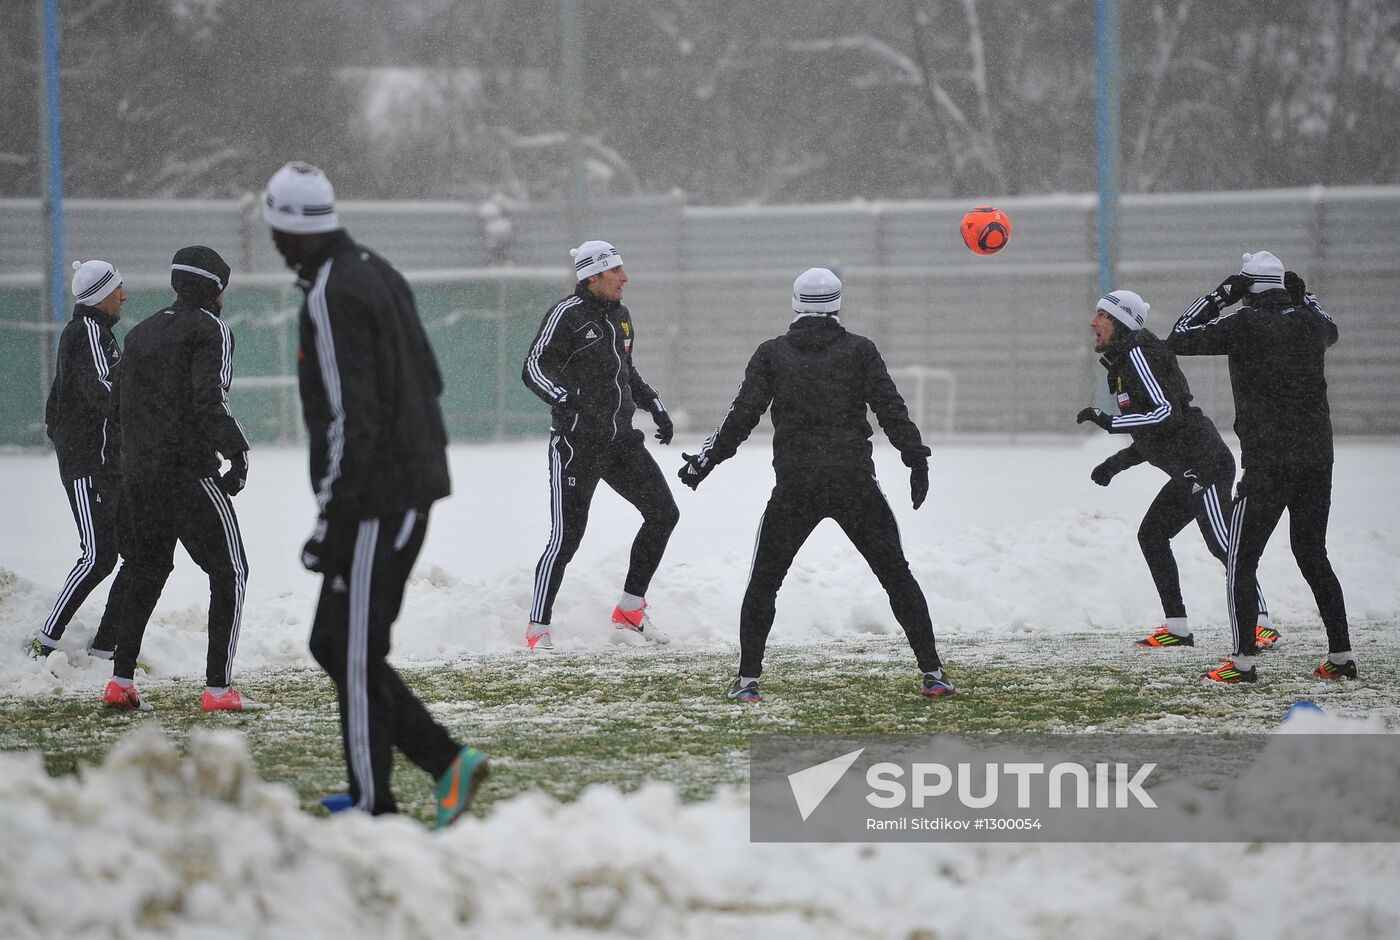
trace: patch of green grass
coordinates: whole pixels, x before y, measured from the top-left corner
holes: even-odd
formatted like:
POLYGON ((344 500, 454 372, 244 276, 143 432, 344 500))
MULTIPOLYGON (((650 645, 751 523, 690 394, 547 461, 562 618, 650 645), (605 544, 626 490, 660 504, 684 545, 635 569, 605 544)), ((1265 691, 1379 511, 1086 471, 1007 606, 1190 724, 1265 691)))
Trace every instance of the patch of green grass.
MULTIPOLYGON (((1158 731, 1175 733, 1272 730, 1298 698, 1316 699, 1328 711, 1400 720, 1400 640, 1393 629, 1381 629, 1362 650, 1362 681, 1326 684, 1308 678, 1319 645, 1304 636, 1260 660, 1262 682, 1248 687, 1203 687, 1194 678, 1211 663, 1203 651, 1134 651, 1121 636, 952 636, 939 639, 960 694, 931 701, 917 694, 918 674, 902 638, 862 636, 769 648, 760 704, 731 703, 723 694, 734 670, 734 650, 616 648, 548 656, 517 654, 480 656, 438 666, 403 670, 405 680, 461 742, 479 745, 492 758, 493 774, 478 798, 477 813, 498 800, 533 789, 570 801, 592 783, 633 789, 649 779, 670 782, 687 799, 703 799, 722 786, 747 784, 749 736, 759 734, 828 735, 1008 732, 1158 731)), ((261 776, 293 787, 306 807, 315 808, 320 797, 344 790, 345 776, 333 687, 319 671, 292 670, 248 676, 239 687, 272 710, 246 715, 200 713, 195 681, 142 683, 151 713, 106 712, 92 694, 0 699, 0 749, 37 749, 54 775, 99 762, 116 740, 136 723, 155 722, 182 748, 194 728, 232 728, 244 732, 261 776)), ((403 811, 427 820, 431 809, 431 780, 400 758, 393 783, 403 811)))

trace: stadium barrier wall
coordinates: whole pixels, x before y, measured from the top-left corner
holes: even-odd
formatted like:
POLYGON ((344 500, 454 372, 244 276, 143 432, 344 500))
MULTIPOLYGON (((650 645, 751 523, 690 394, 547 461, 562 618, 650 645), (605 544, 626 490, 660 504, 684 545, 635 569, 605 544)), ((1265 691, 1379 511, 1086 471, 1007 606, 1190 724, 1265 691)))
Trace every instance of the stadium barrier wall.
MULTIPOLYGON (((687 432, 705 431, 723 416, 755 345, 787 328, 791 279, 812 264, 836 267, 845 282, 843 323, 877 340, 892 369, 941 369, 956 381, 928 383, 933 397, 957 387, 953 431, 1012 435, 1069 432, 1079 407, 1099 400, 1101 380, 1086 324, 1097 293, 1095 199, 1091 194, 1000 199, 1015 223, 1011 245, 1000 255, 982 259, 965 251, 955 231, 964 201, 870 202, 755 208, 686 207, 675 196, 614 199, 590 212, 585 232, 618 244, 631 277, 626 296, 639 328, 634 359, 687 432)), ((1327 358, 1334 425, 1343 434, 1400 434, 1400 187, 1317 189, 1124 196, 1118 284, 1142 293, 1152 305, 1148 326, 1163 335, 1190 301, 1238 268, 1239 252, 1267 247, 1306 277, 1340 325, 1343 339, 1327 358)), ((459 439, 501 439, 544 431, 548 413, 520 382, 520 364, 547 307, 572 288, 561 206, 346 201, 339 210, 353 236, 386 256, 409 275, 447 380, 443 403, 450 433, 459 439)), ((131 296, 118 335, 169 301, 168 260, 178 246, 203 242, 217 248, 235 268, 225 313, 238 341, 232 406, 256 441, 295 442, 302 434, 295 384, 296 310, 301 298, 271 246, 255 201, 68 201, 68 258, 106 257, 123 270, 131 296)), ((56 328, 39 308, 42 218, 37 200, 0 200, 0 444, 39 445, 56 328)), ((1223 429, 1234 419, 1226 367, 1220 359, 1182 360, 1199 402, 1223 429)), ((936 398, 919 405, 941 419, 926 432, 941 433, 946 402, 936 398)))

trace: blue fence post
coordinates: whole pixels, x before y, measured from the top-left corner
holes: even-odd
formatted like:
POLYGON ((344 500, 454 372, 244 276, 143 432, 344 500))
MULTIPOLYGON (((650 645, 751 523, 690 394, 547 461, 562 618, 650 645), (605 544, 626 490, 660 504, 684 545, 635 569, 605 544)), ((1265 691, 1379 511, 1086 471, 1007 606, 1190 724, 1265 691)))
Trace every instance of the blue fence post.
POLYGON ((60 101, 58 0, 41 0, 41 17, 43 24, 42 104, 44 116, 44 131, 46 172, 44 194, 48 230, 46 242, 47 282, 47 298, 54 322, 62 324, 67 318, 65 283, 67 279, 64 250, 63 215, 63 191, 60 101))
MULTIPOLYGON (((1119 111, 1120 69, 1117 0, 1097 0, 1097 26, 1096 35, 1098 212, 1097 216, 1099 297, 1116 287, 1118 247, 1120 172, 1120 134, 1119 111)), ((1106 385, 1099 381, 1099 407, 1112 411, 1106 385)))

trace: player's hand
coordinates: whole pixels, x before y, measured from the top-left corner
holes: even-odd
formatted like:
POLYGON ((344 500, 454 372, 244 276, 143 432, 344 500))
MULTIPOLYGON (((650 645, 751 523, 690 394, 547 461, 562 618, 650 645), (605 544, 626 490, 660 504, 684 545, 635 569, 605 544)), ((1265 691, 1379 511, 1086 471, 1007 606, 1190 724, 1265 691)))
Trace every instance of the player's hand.
POLYGON ((1220 311, 1242 300, 1247 292, 1252 280, 1241 274, 1235 274, 1228 277, 1218 285, 1216 289, 1211 292, 1209 296, 1220 311))
POLYGON ((1307 293, 1305 282, 1301 276, 1291 271, 1285 271, 1283 284, 1294 304, 1302 305, 1305 301, 1307 293))
POLYGON ((219 487, 230 497, 236 496, 246 485, 249 468, 248 452, 244 451, 229 455, 230 468, 221 475, 218 481, 219 487))
POLYGON ((554 411, 563 417, 571 419, 582 411, 582 398, 580 389, 568 390, 564 397, 554 405, 554 411))
POLYGON ((698 486, 715 466, 705 455, 691 455, 682 453, 685 462, 678 472, 678 476, 682 482, 693 490, 698 490, 698 486))
POLYGON ((1079 412, 1076 418, 1076 423, 1081 424, 1087 422, 1092 422, 1099 426, 1106 431, 1111 428, 1112 417, 1100 409, 1095 407, 1086 407, 1079 412))
POLYGON ((357 527, 353 521, 333 521, 321 516, 317 521, 316 528, 304 545, 301 557, 302 564, 309 571, 326 574, 347 567, 352 553, 354 534, 357 527))
POLYGON ((926 463, 918 466, 912 467, 910 471, 910 486, 913 510, 918 510, 925 501, 929 491, 929 469, 926 463))
POLYGON ((1106 487, 1118 471, 1110 465, 1110 461, 1106 461, 1093 468, 1090 475, 1092 481, 1098 485, 1106 487))
POLYGON ((674 430, 673 420, 663 408, 659 408, 652 413, 656 426, 655 438, 663 445, 667 445, 672 441, 674 430))

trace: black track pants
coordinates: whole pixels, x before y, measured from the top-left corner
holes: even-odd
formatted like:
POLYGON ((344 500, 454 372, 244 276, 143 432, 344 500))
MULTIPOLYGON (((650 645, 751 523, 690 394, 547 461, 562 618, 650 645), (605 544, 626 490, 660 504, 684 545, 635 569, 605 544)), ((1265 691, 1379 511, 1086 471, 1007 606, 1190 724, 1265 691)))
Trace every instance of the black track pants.
POLYGON ((604 482, 641 513, 643 520, 632 545, 629 568, 623 588, 624 592, 644 597, 663 555, 670 536, 679 519, 679 511, 663 473, 645 447, 643 432, 635 429, 621 439, 609 444, 578 440, 557 431, 551 433, 549 448, 550 470, 551 532, 548 545, 536 566, 531 621, 545 625, 551 622, 553 604, 566 568, 580 544, 587 524, 590 504, 599 481, 604 482))
POLYGON ((209 576, 210 594, 206 683, 211 687, 231 686, 248 570, 248 563, 232 501, 218 484, 218 477, 192 479, 174 474, 167 476, 128 476, 124 477, 124 492, 130 525, 129 552, 112 591, 124 588, 124 603, 119 615, 114 675, 132 678, 145 630, 171 570, 176 542, 182 543, 190 557, 209 576))
MULTIPOLYGON (((69 573, 50 613, 42 626, 41 632, 50 645, 56 645, 79 608, 89 595, 117 566, 122 536, 122 492, 120 475, 110 474, 84 477, 65 482, 65 488, 80 538, 81 555, 69 573)), ((97 633, 91 644, 92 649, 110 652, 116 647, 116 613, 121 609, 124 590, 118 577, 109 592, 108 602, 97 633)))
POLYGON ((1301 573, 1311 589, 1328 637, 1329 652, 1338 653, 1351 650, 1343 591, 1327 556, 1326 533, 1330 511, 1332 463, 1278 466, 1244 471, 1233 512, 1227 566, 1231 618, 1235 653, 1252 656, 1257 650, 1252 626, 1257 612, 1252 584, 1263 552, 1285 509, 1289 513, 1290 546, 1301 573))
POLYGON ((893 614, 905 633, 922 672, 931 672, 941 667, 926 599, 907 564, 894 515, 875 479, 868 471, 822 468, 785 474, 778 480, 760 522, 752 568, 740 613, 741 677, 760 677, 766 643, 775 615, 777 594, 796 554, 819 522, 832 517, 865 559, 889 597, 893 614))
POLYGON ((391 649, 391 629, 401 610, 405 584, 424 541, 429 513, 412 510, 387 517, 360 521, 348 569, 325 573, 310 638, 310 651, 335 684, 350 794, 358 808, 376 814, 396 812, 391 784, 395 748, 435 779, 446 771, 460 750, 449 733, 438 724, 386 659, 391 649))
MULTIPOLYGON (((1200 484, 1173 478, 1161 489, 1144 516, 1138 532, 1138 541, 1159 595, 1166 619, 1185 617, 1186 611, 1181 592, 1178 569, 1169 543, 1194 517, 1209 551, 1223 564, 1227 561, 1230 506, 1229 488, 1231 481, 1227 479, 1213 481, 1192 492, 1200 484)), ((1269 611, 1262 592, 1256 585, 1257 615, 1265 615, 1269 611)))

